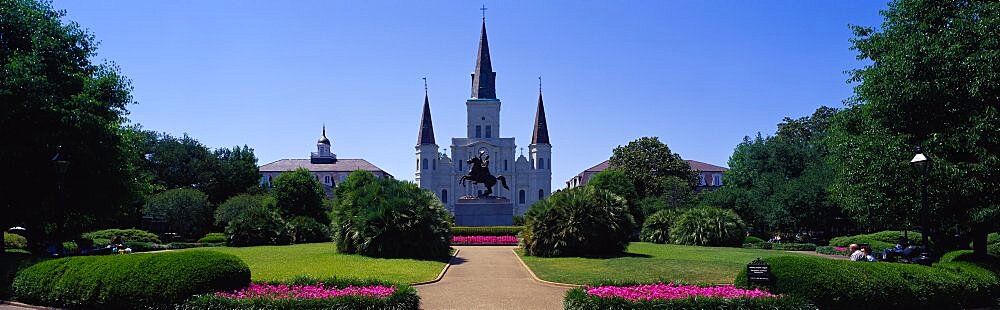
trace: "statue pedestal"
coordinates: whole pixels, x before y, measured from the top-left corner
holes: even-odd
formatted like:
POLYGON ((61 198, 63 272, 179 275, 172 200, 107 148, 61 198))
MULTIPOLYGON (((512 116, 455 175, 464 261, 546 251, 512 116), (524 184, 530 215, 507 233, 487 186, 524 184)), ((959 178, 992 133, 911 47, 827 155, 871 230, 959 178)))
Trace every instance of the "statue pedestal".
POLYGON ((455 226, 508 226, 513 225, 513 203, 509 200, 503 197, 462 197, 457 200, 454 208, 455 226))

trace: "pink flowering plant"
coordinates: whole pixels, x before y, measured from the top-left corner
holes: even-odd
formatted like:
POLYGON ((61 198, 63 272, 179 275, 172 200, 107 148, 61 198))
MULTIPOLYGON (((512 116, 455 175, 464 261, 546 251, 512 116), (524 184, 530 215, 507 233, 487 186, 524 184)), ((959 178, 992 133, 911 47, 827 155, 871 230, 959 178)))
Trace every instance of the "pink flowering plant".
POLYGON ((565 309, 670 309, 674 308, 693 309, 718 309, 722 308, 747 309, 816 309, 805 300, 776 295, 760 289, 745 289, 736 287, 730 284, 720 285, 691 285, 668 282, 659 282, 650 284, 637 284, 617 283, 586 286, 570 290, 565 297, 564 303, 565 309))
POLYGON ((514 245, 518 244, 518 240, 516 236, 511 236, 452 236, 452 245, 514 245))
POLYGON ((289 282, 255 282, 244 288, 235 291, 219 292, 197 296, 191 299, 185 306, 189 309, 224 309, 247 308, 287 309, 365 308, 410 309, 418 309, 419 300, 414 289, 408 286, 375 280, 328 279, 321 280, 305 277, 289 282))

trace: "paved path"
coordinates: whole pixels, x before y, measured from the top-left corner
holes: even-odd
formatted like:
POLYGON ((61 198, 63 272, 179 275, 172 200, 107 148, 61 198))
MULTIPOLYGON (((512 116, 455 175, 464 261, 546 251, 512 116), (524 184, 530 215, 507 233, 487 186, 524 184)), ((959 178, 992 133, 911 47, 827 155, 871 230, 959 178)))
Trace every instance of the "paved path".
POLYGON ((534 280, 512 251, 513 246, 456 246, 460 251, 452 261, 452 265, 445 274, 441 281, 416 287, 421 298, 421 308, 426 309, 562 309, 562 301, 568 288, 545 284, 534 280))

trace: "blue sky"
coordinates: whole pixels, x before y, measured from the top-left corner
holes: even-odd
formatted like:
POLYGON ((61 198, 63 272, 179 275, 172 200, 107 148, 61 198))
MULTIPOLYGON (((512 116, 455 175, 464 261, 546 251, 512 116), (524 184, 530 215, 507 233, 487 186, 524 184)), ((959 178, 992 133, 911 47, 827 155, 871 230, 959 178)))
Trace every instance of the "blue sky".
MULTIPOLYGON (((465 101, 468 97, 481 19, 479 2, 461 1, 57 1, 53 5, 94 33, 101 45, 96 59, 114 61, 133 82, 136 105, 130 106, 130 119, 148 129, 179 135, 184 132, 212 147, 248 145, 254 148, 261 164, 284 158, 305 158, 313 150, 324 122, 339 158, 365 158, 400 179, 414 179, 413 156, 424 90, 421 77, 428 76, 436 139, 441 144, 465 133, 465 101)), ((642 136, 657 136, 683 157, 725 166, 734 147, 745 135, 772 134, 781 118, 806 116, 822 104, 839 108, 852 91, 844 72, 862 65, 850 49, 850 25, 879 26, 883 1, 488 1, 487 22, 498 96, 502 101, 501 136, 516 137, 520 148, 529 144, 537 94, 537 76, 543 75, 546 112, 553 149, 553 189, 562 188, 569 177, 608 158, 615 147, 642 136)))

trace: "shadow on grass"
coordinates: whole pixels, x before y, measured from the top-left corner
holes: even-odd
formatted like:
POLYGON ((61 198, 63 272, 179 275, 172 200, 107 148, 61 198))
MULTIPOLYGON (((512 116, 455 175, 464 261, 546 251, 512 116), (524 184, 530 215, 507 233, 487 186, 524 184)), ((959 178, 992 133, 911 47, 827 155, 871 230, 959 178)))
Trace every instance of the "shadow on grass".
POLYGON ((600 259, 623 258, 653 258, 654 256, 646 254, 643 254, 626 252, 618 254, 598 255, 589 255, 571 256, 576 257, 594 259, 600 259))

